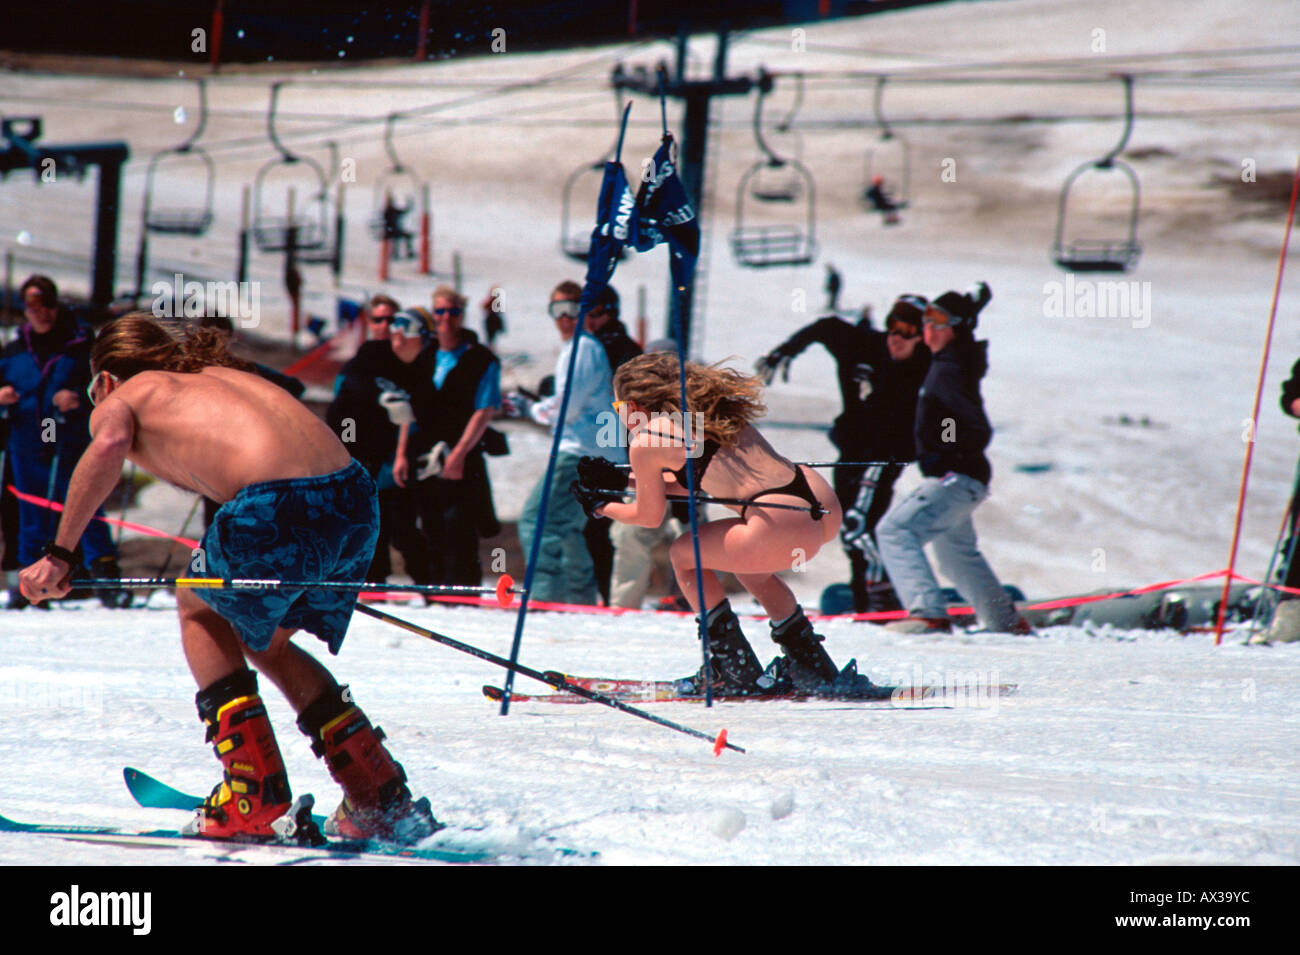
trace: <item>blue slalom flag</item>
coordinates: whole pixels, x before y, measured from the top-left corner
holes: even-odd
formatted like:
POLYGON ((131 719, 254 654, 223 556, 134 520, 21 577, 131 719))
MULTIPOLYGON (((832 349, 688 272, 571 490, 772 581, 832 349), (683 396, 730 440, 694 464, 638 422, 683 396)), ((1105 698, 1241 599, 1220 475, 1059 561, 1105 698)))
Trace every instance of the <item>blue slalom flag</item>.
POLYGON ((580 313, 584 316, 594 303, 597 295, 608 285, 625 246, 638 246, 639 225, 637 205, 621 163, 609 160, 606 165, 598 202, 596 224, 592 232, 587 259, 587 273, 579 308, 580 313))
POLYGON ((700 230, 698 218, 678 174, 673 155, 673 137, 666 132, 637 194, 637 247, 641 252, 667 241, 670 249, 670 268, 674 287, 680 291, 689 286, 693 278, 700 247, 700 230))

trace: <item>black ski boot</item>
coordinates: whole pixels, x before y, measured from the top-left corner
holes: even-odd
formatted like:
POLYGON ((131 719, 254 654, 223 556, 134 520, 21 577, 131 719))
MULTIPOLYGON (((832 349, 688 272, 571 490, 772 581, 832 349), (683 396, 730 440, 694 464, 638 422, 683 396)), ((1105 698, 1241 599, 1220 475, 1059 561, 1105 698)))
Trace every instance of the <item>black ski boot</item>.
POLYGON ((738 618, 732 610, 728 600, 724 600, 707 614, 706 623, 710 645, 712 677, 706 676, 704 666, 693 676, 677 681, 683 695, 704 695, 706 681, 710 684, 714 694, 722 696, 740 696, 759 695, 765 692, 756 682, 763 672, 755 653, 741 631, 738 618))
POLYGON ((785 673, 798 690, 811 693, 826 685, 834 682, 839 675, 838 669, 822 645, 823 637, 815 633, 801 606, 797 606, 795 612, 780 624, 771 623, 771 637, 782 649, 786 658, 785 673))

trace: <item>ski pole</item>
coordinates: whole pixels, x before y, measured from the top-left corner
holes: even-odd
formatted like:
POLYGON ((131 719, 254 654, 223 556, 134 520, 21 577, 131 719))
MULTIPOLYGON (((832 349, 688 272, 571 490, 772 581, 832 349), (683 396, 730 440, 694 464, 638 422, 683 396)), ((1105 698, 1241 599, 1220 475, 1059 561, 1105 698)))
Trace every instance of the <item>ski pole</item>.
POLYGON ((513 601, 513 595, 524 592, 519 588, 515 588, 513 578, 504 574, 495 587, 478 587, 462 585, 430 585, 298 580, 221 578, 206 577, 148 578, 74 578, 69 582, 77 588, 92 590, 115 589, 176 588, 230 590, 313 590, 354 591, 363 593, 392 592, 437 595, 473 594, 483 596, 493 596, 501 606, 508 607, 513 601))
MULTIPOLYGON (((719 497, 703 494, 695 494, 692 499, 697 503, 702 504, 713 503, 765 508, 794 510, 811 513, 815 520, 827 512, 819 505, 795 505, 775 503, 766 503, 749 499, 719 497)), ((635 493, 629 490, 619 491, 610 489, 590 488, 580 485, 583 491, 595 491, 607 496, 608 502, 623 502, 628 498, 635 499, 635 493)), ((687 496, 668 495, 668 504, 687 501, 687 496)))
POLYGON ((725 730, 715 737, 655 715, 581 686, 569 683, 563 674, 556 671, 541 672, 391 615, 377 609, 357 603, 356 611, 394 625, 409 632, 546 684, 558 690, 575 694, 590 700, 711 743, 719 749, 723 747, 744 753, 744 749, 725 740, 725 730))
MULTIPOLYGON (((796 461, 791 463, 797 466, 805 466, 813 468, 833 468, 866 467, 896 465, 905 465, 913 462, 909 460, 885 459, 886 460, 864 461, 809 462, 796 461)), ((631 465, 613 465, 619 469, 625 471, 631 471, 631 465)))

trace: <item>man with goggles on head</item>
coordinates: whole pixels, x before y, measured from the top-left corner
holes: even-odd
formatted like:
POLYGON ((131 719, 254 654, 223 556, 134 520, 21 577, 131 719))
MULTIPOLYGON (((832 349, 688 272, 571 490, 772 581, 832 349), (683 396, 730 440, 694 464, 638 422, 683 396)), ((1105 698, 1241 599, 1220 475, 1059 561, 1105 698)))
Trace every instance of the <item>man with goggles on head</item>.
MULTIPOLYGON (((563 343, 555 368, 555 395, 535 402, 518 393, 505 397, 506 415, 528 418, 554 428, 560 410, 571 353, 576 349, 576 364, 565 421, 562 429, 537 566, 534 571, 531 599, 595 605, 598 591, 594 566, 584 534, 587 517, 568 489, 578 478, 578 462, 583 456, 602 457, 626 464, 626 448, 601 437, 615 432, 609 425, 613 395, 609 360, 602 345, 588 332, 576 333, 582 287, 575 282, 563 281, 553 290, 547 310, 563 343)), ((530 555, 540 511, 544 474, 529 496, 518 524, 524 555, 530 555)))
POLYGON ((899 295, 886 319, 886 332, 871 330, 868 316, 855 325, 831 315, 804 327, 758 362, 757 371, 769 385, 779 371, 786 382, 792 360, 813 342, 822 344, 835 359, 843 409, 832 425, 830 437, 840 452, 840 460, 888 462, 865 467, 836 467, 833 484, 844 513, 839 538, 852 567, 849 585, 855 613, 894 610, 900 607, 875 544, 874 528, 889 507, 895 482, 914 455, 913 425, 918 391, 930 364, 930 353, 920 334, 926 299, 916 294, 899 295))

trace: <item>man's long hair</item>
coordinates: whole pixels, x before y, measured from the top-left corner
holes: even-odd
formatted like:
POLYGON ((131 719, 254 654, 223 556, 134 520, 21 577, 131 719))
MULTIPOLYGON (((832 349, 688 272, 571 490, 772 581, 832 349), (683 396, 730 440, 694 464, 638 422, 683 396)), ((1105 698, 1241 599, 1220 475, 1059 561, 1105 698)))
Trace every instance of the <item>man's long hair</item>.
POLYGON ((94 372, 107 371, 123 381, 143 371, 156 370, 185 373, 196 373, 207 367, 216 366, 254 372, 254 365, 232 355, 228 349, 228 336, 216 328, 204 328, 193 325, 174 325, 174 332, 147 312, 134 312, 116 319, 99 333, 91 353, 91 367, 94 372))

